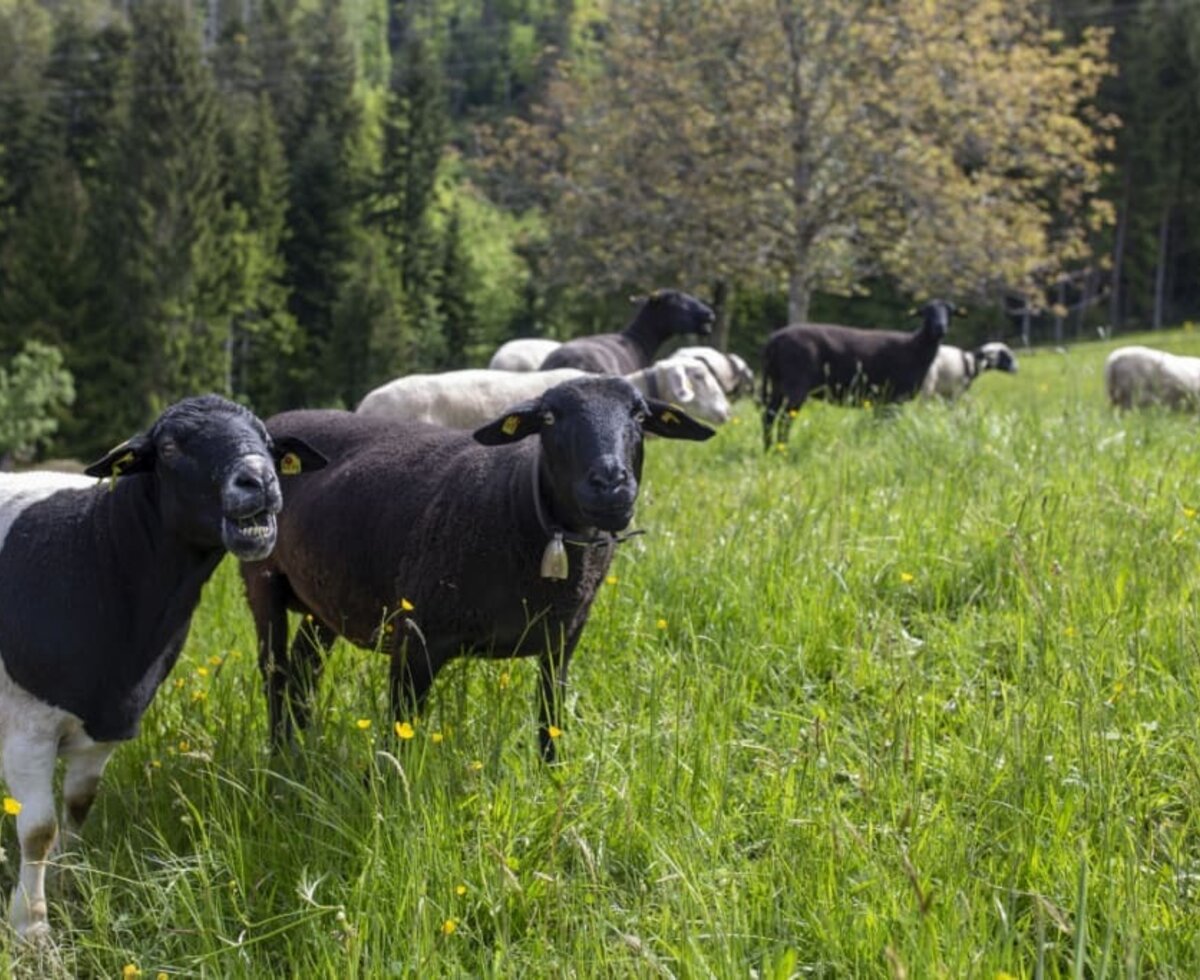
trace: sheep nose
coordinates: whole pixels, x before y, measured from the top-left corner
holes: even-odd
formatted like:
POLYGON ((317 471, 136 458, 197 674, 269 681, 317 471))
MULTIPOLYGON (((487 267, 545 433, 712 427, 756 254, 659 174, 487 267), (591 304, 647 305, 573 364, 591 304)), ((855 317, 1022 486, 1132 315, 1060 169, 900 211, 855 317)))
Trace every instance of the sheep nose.
POLYGON ((613 460, 600 463, 595 466, 588 475, 588 482, 595 491, 607 493, 620 489, 625 486, 629 479, 629 472, 626 466, 618 461, 613 460))
POLYGON ((256 511, 264 509, 278 510, 281 501, 278 483, 270 461, 261 456, 246 456, 235 463, 225 482, 225 495, 236 511, 256 511))

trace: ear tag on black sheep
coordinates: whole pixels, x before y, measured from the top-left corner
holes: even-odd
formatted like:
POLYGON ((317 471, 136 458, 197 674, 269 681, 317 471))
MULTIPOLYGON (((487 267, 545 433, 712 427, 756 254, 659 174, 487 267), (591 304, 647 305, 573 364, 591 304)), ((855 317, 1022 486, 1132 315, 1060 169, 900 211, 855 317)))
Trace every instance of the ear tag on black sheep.
POLYGON ((110 493, 114 490, 122 468, 134 460, 134 453, 130 450, 121 457, 113 462, 111 467, 109 487, 108 488, 110 493))
POLYGON ((565 580, 568 576, 569 563, 561 532, 556 532, 544 550, 541 562, 540 573, 542 578, 550 579, 565 580))

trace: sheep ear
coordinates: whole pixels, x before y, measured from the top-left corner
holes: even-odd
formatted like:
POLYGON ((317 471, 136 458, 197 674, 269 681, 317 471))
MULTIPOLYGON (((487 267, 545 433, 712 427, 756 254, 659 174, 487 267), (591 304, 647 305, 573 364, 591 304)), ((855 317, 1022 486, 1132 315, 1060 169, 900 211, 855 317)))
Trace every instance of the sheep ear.
POLYGON ((715 430, 695 420, 680 409, 665 402, 647 398, 648 412, 642 426, 644 431, 667 438, 703 441, 715 436, 715 430))
POLYGON ((532 400, 520 404, 506 411, 503 416, 475 430, 472 437, 482 445, 495 446, 516 442, 540 431, 543 424, 543 412, 541 408, 540 400, 532 400))
POLYGON ((677 364, 669 367, 666 376, 667 384, 674 399, 681 404, 685 404, 696 399, 695 391, 684 367, 677 364))
POLYGON ((101 478, 115 477, 133 473, 149 471, 153 469, 156 457, 153 442, 144 433, 122 443, 88 466, 84 471, 86 475, 101 478))
POLYGON ((300 438, 291 436, 283 436, 272 440, 270 451, 279 473, 284 476, 290 476, 322 469, 327 465, 328 459, 300 438))

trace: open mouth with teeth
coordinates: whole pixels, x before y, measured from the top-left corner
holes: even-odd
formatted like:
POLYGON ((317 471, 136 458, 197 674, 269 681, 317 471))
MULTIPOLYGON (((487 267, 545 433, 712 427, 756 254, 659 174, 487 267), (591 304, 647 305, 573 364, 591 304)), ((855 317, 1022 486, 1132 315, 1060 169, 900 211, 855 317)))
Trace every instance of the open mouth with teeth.
POLYGON ((255 514, 238 517, 224 517, 222 525, 222 537, 227 549, 238 558, 251 560, 266 557, 273 548, 276 539, 277 527, 275 515, 270 511, 264 510, 255 514))

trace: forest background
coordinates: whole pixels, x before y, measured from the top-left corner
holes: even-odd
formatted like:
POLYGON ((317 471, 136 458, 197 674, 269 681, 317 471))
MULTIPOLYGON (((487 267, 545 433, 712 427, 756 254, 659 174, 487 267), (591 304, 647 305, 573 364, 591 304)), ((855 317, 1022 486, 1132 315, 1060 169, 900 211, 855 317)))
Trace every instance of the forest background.
POLYGON ((698 0, 192 0, 0 0, 0 363, 0 452, 87 457, 126 437, 178 396, 210 389, 241 399, 263 415, 294 406, 354 405, 368 389, 398 374, 484 364, 497 345, 514 336, 568 337, 623 326, 630 296, 663 286, 692 290, 718 309, 717 342, 755 361, 768 331, 800 318, 900 328, 911 301, 938 293, 969 304, 973 314, 951 339, 1055 342, 1187 321, 1200 312, 1200 169, 1186 165, 1200 141, 1200 5, 1186 0, 698 0))

